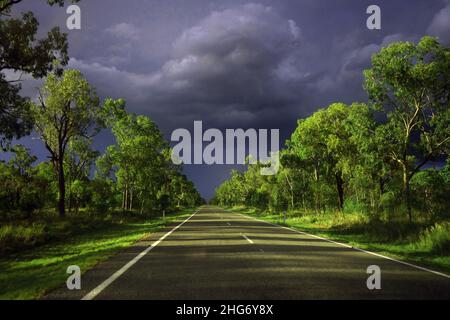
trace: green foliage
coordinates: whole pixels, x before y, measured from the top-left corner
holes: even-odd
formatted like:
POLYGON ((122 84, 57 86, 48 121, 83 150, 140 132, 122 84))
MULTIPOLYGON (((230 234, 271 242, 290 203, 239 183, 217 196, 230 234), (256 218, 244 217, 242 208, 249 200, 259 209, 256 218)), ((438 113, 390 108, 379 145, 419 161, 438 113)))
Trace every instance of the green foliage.
POLYGON ((11 252, 17 250, 28 248, 45 243, 46 240, 45 225, 41 223, 34 223, 30 225, 15 225, 7 224, 0 227, 0 256, 6 253, 11 252))
POLYGON ((46 202, 46 196, 49 194, 44 191, 50 186, 50 181, 44 179, 39 173, 41 167, 31 167, 36 160, 35 156, 30 155, 29 150, 20 145, 15 145, 12 149, 13 155, 8 163, 0 163, 0 184, 2 187, 0 190, 0 211, 13 210, 25 211, 29 215, 35 211, 43 208, 46 202))
MULTIPOLYGON (((56 27, 49 31, 46 38, 36 40, 39 24, 32 12, 23 13, 21 18, 7 18, 12 6, 22 1, 20 0, 0 0, 0 147, 7 147, 11 139, 21 137, 30 133, 33 121, 30 111, 30 101, 20 95, 21 83, 21 77, 19 73, 25 72, 36 78, 42 78, 52 71, 61 72, 60 66, 66 65, 69 61, 67 35, 63 33, 56 27), (17 79, 7 80, 3 71, 8 69, 18 72, 17 79)), ((64 0, 47 0, 48 5, 64 5, 64 0)))
POLYGON ((417 248, 424 250, 430 250, 437 253, 442 254, 440 255, 450 254, 450 225, 447 221, 446 223, 436 224, 430 228, 424 231, 416 245, 417 248))
POLYGON ((383 49, 372 57, 372 68, 364 71, 365 79, 364 85, 369 96, 371 107, 385 114, 385 123, 381 124, 377 130, 377 134, 381 136, 385 152, 394 166, 399 166, 402 172, 403 186, 403 197, 410 221, 412 217, 410 183, 415 174, 428 162, 441 156, 448 156, 450 148, 450 77, 450 48, 442 45, 435 39, 429 37, 423 37, 417 45, 410 42, 402 42, 394 43, 383 49))
POLYGON ((118 203, 115 197, 116 193, 115 186, 112 180, 104 179, 100 177, 97 177, 91 181, 90 188, 90 201, 88 205, 94 212, 103 214, 107 212, 111 209, 117 207, 118 203))
POLYGON ((170 158, 170 149, 156 125, 147 117, 126 113, 124 100, 106 100, 103 108, 100 108, 93 90, 77 71, 70 70, 65 72, 61 78, 50 76, 43 91, 47 94, 41 97, 41 105, 34 106, 32 111, 36 113, 36 129, 51 155, 51 162, 44 162, 32 167, 37 158, 32 156, 27 149, 17 144, 11 150, 13 155, 8 163, 0 162, 0 219, 7 221, 20 220, 24 218, 36 218, 43 209, 52 210, 57 203, 60 210, 61 200, 69 209, 69 213, 76 213, 88 207, 92 212, 104 215, 120 207, 125 211, 134 212, 139 209, 141 214, 165 210, 167 212, 187 207, 195 207, 203 202, 193 183, 180 173, 179 168, 172 165, 170 158), (103 124, 109 125, 116 137, 117 144, 110 146, 103 155, 92 149, 91 135, 97 133, 103 124), (97 166, 95 176, 91 178, 91 168, 95 162, 97 166))
POLYGON ((113 179, 117 184, 117 189, 122 191, 122 209, 131 211, 138 207, 140 212, 156 210, 174 209, 183 206, 192 206, 200 204, 200 197, 193 184, 186 179, 171 162, 169 144, 164 139, 157 126, 148 117, 129 114, 125 111, 125 101, 121 99, 117 100, 106 99, 104 111, 106 122, 111 128, 117 143, 108 147, 104 155, 97 160, 98 173, 106 179, 113 179))
POLYGON ((418 209, 429 214, 431 218, 437 219, 440 218, 448 218, 450 215, 447 200, 450 193, 450 183, 446 181, 443 173, 435 169, 428 169, 419 172, 411 179, 411 191, 413 195, 413 206, 418 209))
MULTIPOLYGON (((272 177, 258 176, 257 166, 250 166, 246 172, 232 172, 230 178, 217 188, 214 203, 226 206, 244 205, 274 212, 300 210, 317 214, 337 210, 347 214, 365 214, 370 220, 391 223, 401 221, 407 211, 411 222, 413 209, 417 214, 417 218, 432 221, 448 219, 450 205, 446 199, 449 193, 450 107, 449 97, 450 93, 450 48, 440 45, 434 38, 424 37, 417 45, 407 42, 393 43, 373 56, 371 69, 365 71, 365 87, 370 97, 369 104, 355 103, 349 105, 335 103, 314 113, 307 118, 298 120, 297 127, 286 144, 288 148, 280 152, 281 166, 277 174, 272 177), (429 160, 447 158, 445 168, 422 170, 429 160)), ((397 224, 394 228, 402 229, 397 224)))

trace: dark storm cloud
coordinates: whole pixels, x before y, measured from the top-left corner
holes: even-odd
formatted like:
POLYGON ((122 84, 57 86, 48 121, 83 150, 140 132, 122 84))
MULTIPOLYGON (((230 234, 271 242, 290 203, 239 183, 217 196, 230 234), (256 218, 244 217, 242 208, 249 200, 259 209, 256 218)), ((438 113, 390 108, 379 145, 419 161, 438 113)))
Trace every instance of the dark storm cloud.
MULTIPOLYGON (((99 83, 112 83, 108 89, 131 98, 130 102, 140 106, 140 111, 158 114, 170 112, 172 118, 198 117, 198 119, 211 120, 216 124, 225 124, 231 121, 251 120, 256 124, 260 115, 268 109, 282 109, 299 101, 299 88, 308 78, 309 73, 304 72, 300 62, 302 45, 301 30, 294 21, 280 16, 273 8, 257 4, 247 4, 229 9, 213 12, 194 26, 186 30, 174 41, 170 59, 163 64, 159 70, 144 74, 125 71, 97 62, 86 62, 73 58, 70 67, 79 68, 99 83), (216 117, 217 112, 225 115, 216 117)), ((131 24, 122 22, 108 28, 107 33, 123 39, 122 49, 132 45, 139 33, 138 29, 131 24)))

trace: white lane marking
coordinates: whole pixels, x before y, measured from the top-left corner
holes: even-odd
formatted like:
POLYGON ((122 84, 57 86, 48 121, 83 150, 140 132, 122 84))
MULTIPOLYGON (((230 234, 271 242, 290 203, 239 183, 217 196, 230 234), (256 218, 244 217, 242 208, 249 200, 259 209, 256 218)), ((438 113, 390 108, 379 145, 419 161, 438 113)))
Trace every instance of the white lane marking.
MULTIPOLYGON (((355 247, 339 242, 334 241, 326 238, 311 234, 291 228, 285 227, 262 220, 249 216, 240 213, 236 213, 244 217, 251 218, 255 220, 269 224, 276 227, 282 228, 301 234, 326 241, 332 243, 359 251, 368 254, 372 255, 392 261, 414 268, 424 271, 432 273, 446 278, 450 278, 450 275, 430 269, 416 265, 403 261, 376 253, 355 247)), ((228 211, 232 213, 232 211, 228 211)))
POLYGON ((241 234, 243 238, 245 238, 249 243, 253 244, 254 242, 245 235, 243 234, 241 234))
POLYGON ((82 300, 92 300, 105 289, 122 275, 132 266, 142 258, 155 247, 167 237, 179 228, 196 214, 200 211, 198 209, 190 216, 185 220, 170 231, 164 235, 158 240, 144 250, 135 257, 103 282, 83 297, 82 300))

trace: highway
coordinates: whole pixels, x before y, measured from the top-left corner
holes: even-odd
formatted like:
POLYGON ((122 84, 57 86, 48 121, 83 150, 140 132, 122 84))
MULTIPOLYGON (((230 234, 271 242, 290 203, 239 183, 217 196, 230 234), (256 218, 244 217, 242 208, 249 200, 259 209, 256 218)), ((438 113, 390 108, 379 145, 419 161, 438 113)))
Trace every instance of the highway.
POLYGON ((216 207, 205 206, 186 220, 173 223, 160 232, 154 233, 82 275, 82 289, 69 291, 65 286, 52 292, 45 299, 183 299, 284 299, 288 300, 297 299, 450 299, 450 278, 336 243, 257 220, 237 213, 232 213, 216 207), (369 290, 366 283, 369 276, 366 269, 372 265, 379 266, 381 271, 381 290, 369 290))

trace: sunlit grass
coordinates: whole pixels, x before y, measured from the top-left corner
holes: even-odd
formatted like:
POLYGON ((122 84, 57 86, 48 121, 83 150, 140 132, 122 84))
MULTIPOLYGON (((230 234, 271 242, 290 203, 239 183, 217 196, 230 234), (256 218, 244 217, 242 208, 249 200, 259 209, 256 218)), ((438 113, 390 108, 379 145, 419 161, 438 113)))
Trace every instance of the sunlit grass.
POLYGON ((78 265, 84 272, 110 257, 119 250, 128 246, 148 234, 159 230, 168 222, 188 216, 193 210, 185 210, 168 216, 165 223, 161 218, 154 218, 141 221, 124 222, 120 224, 110 225, 102 229, 95 230, 75 236, 66 241, 59 241, 55 243, 51 243, 11 255, 0 259, 0 299, 35 299, 40 297, 50 290, 63 284, 68 276, 66 272, 67 267, 71 265, 78 265))

